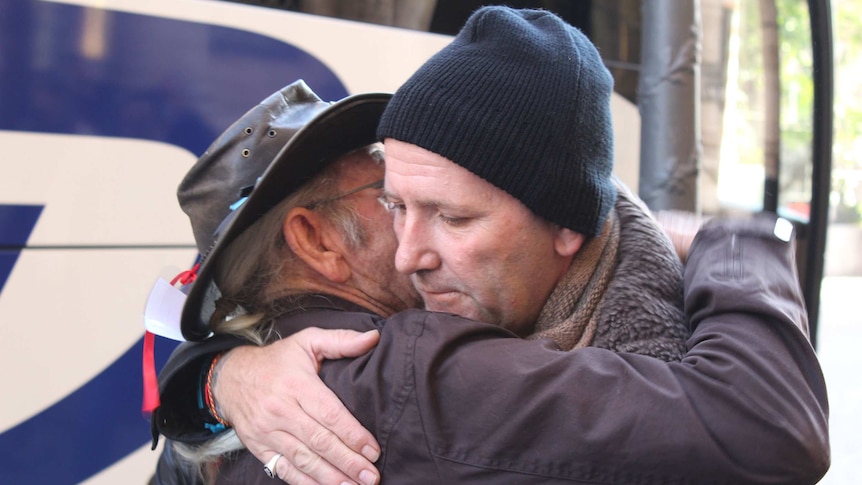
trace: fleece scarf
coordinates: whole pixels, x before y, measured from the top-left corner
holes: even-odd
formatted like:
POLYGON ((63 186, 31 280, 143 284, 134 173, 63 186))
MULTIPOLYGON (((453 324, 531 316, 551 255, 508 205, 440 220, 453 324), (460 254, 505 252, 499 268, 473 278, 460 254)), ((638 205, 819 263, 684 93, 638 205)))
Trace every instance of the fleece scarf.
POLYGON ((564 351, 590 346, 651 356, 667 361, 680 360, 685 351, 685 342, 689 334, 683 311, 683 266, 669 240, 640 200, 624 187, 620 187, 618 199, 613 210, 599 235, 587 241, 574 257, 570 268, 555 288, 541 312, 533 333, 527 339, 551 339, 564 351))

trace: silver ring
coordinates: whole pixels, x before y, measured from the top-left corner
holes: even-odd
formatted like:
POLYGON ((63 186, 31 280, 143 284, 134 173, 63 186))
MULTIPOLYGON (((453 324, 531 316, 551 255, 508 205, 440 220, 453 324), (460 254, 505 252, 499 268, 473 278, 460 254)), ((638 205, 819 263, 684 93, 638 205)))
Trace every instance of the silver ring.
POLYGON ((264 471, 269 478, 279 478, 276 472, 276 465, 279 459, 283 457, 283 454, 277 453, 263 466, 264 471))

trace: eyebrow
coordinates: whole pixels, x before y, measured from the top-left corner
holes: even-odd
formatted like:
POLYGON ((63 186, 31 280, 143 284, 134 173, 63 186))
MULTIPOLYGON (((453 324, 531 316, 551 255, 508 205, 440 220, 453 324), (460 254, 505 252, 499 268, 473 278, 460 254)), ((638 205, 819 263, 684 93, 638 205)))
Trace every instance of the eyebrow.
MULTIPOLYGON (((424 209, 430 209, 446 211, 465 211, 464 207, 457 204, 454 204, 448 201, 435 199, 431 200, 425 199, 414 201, 415 206, 424 209)), ((404 199, 388 190, 384 186, 381 198, 385 199, 392 202, 403 202, 404 199)))
POLYGON ((386 189, 385 185, 383 185, 382 188, 382 193, 381 197, 388 199, 398 199, 398 197, 393 194, 393 193, 386 189))

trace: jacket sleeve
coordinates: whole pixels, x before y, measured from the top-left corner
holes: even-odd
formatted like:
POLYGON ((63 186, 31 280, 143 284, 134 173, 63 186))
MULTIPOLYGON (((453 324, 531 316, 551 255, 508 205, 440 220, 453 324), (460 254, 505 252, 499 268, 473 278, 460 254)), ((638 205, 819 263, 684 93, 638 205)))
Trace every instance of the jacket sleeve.
POLYGON ((214 437, 220 430, 215 420, 204 406, 199 403, 199 395, 202 383, 201 378, 212 359, 218 353, 247 343, 233 336, 218 335, 201 342, 187 342, 180 345, 173 351, 165 365, 159 373, 160 406, 154 411, 150 421, 153 440, 152 446, 155 450, 160 433, 169 439, 187 443, 201 443, 214 437))
POLYGON ((376 351, 354 362, 334 365, 343 369, 326 374, 326 380, 366 426, 375 433, 385 453, 379 464, 384 477, 397 483, 433 478, 439 483, 546 483, 540 480, 598 483, 816 483, 829 467, 827 394, 822 373, 806 333, 806 314, 796 274, 793 243, 774 236, 775 218, 763 217, 741 223, 714 221, 697 236, 686 269, 686 309, 693 331, 684 360, 670 364, 648 357, 590 348, 561 353, 549 345, 517 339, 498 328, 442 314, 404 312, 388 320, 376 351))

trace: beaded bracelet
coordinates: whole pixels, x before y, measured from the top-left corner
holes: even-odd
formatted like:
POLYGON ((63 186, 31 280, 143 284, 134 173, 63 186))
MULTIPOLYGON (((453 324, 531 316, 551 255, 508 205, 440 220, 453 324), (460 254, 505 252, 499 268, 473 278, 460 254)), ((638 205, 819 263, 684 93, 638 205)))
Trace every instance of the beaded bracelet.
POLYGON ((217 408, 213 394, 212 385, 213 375, 217 364, 223 353, 218 353, 213 359, 208 370, 205 385, 205 400, 207 408, 212 416, 217 422, 226 427, 230 427, 231 426, 225 419, 221 417, 217 410, 217 408))

